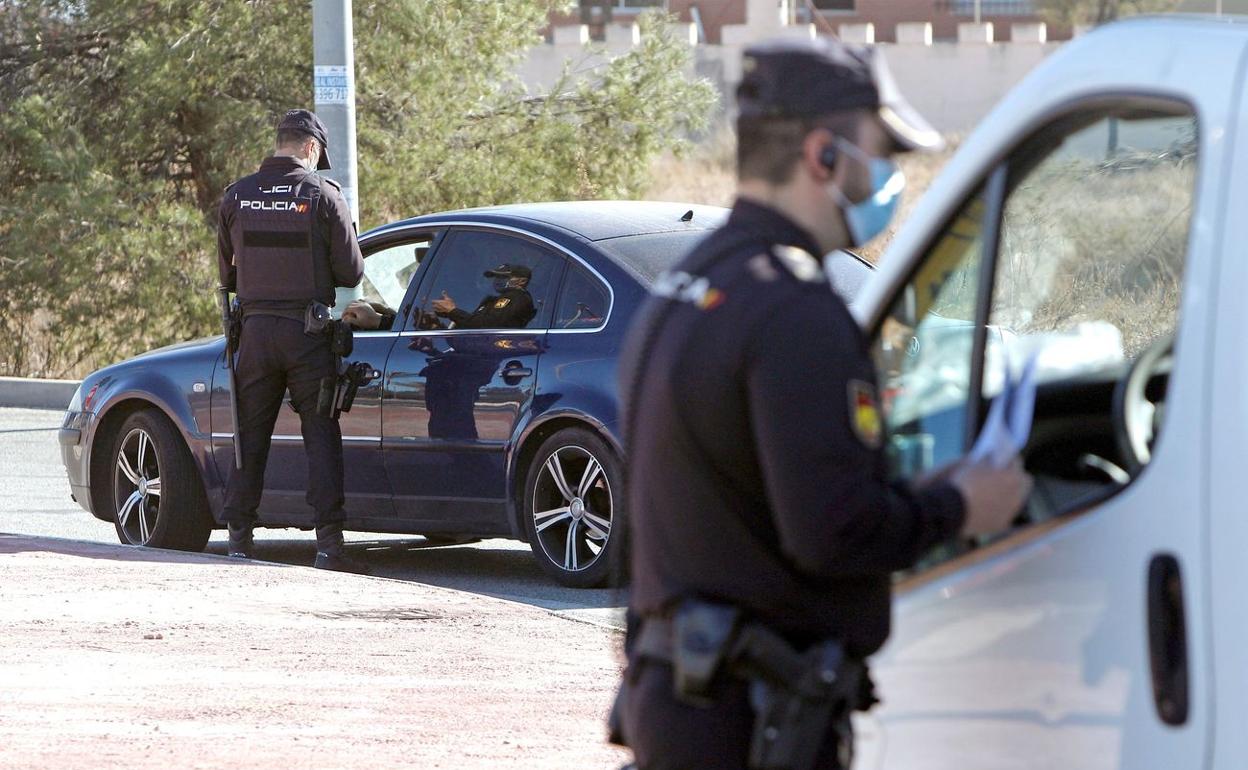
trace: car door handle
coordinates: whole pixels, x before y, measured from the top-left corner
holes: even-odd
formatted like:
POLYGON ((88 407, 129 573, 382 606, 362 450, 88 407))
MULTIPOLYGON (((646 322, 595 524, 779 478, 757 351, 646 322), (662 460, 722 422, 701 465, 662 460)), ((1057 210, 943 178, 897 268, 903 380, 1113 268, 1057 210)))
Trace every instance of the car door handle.
POLYGON ((1168 725, 1181 725, 1187 721, 1189 706, 1189 683, 1186 629, 1182 578, 1178 559, 1170 554, 1157 554, 1150 561, 1148 573, 1148 632, 1150 664, 1155 705, 1159 718, 1168 725))
POLYGON ((517 379, 530 376, 534 373, 532 369, 524 366, 518 362, 511 362, 502 369, 501 376, 506 380, 517 379))

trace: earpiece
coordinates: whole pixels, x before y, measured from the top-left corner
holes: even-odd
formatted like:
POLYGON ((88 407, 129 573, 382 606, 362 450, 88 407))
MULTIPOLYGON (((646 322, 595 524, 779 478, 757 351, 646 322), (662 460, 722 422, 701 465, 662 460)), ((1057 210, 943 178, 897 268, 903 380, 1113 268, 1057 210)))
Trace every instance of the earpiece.
POLYGON ((835 167, 838 157, 838 153, 837 148, 833 145, 827 145, 820 151, 819 161, 822 165, 830 170, 835 167))

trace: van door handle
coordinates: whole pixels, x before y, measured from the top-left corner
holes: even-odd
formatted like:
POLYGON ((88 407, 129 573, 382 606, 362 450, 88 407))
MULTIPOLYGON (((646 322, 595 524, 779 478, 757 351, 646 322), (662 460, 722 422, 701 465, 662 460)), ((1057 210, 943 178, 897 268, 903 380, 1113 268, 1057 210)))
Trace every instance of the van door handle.
POLYGON ((1171 554, 1157 554, 1150 561, 1148 573, 1148 637, 1154 701, 1158 716, 1167 725, 1182 725, 1187 721, 1189 708, 1189 680, 1185 614, 1181 570, 1177 558, 1171 554))

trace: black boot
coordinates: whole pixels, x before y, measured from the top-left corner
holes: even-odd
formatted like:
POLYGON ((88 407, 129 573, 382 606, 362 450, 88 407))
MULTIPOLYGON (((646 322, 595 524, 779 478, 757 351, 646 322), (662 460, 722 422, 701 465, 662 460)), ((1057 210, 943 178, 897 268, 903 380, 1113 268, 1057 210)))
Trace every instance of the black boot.
POLYGON ((346 556, 344 551, 343 528, 341 524, 320 525, 316 528, 317 546, 317 553, 314 566, 316 568, 362 575, 370 575, 371 571, 368 566, 346 556))
POLYGON ((252 559, 254 546, 252 526, 228 524, 229 540, 227 551, 229 557, 252 559))

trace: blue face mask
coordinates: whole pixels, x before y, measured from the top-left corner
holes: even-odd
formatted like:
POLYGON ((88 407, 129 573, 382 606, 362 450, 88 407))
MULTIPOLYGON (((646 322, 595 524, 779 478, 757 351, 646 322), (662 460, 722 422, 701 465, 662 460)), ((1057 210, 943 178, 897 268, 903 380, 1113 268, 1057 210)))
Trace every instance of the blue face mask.
POLYGON ((838 187, 829 187, 844 215, 853 246, 861 247, 884 231, 893 217, 905 186, 904 175, 896 163, 886 158, 872 158, 850 143, 841 139, 840 148, 852 154, 869 169, 872 181, 872 194, 859 203, 852 203, 838 187))

